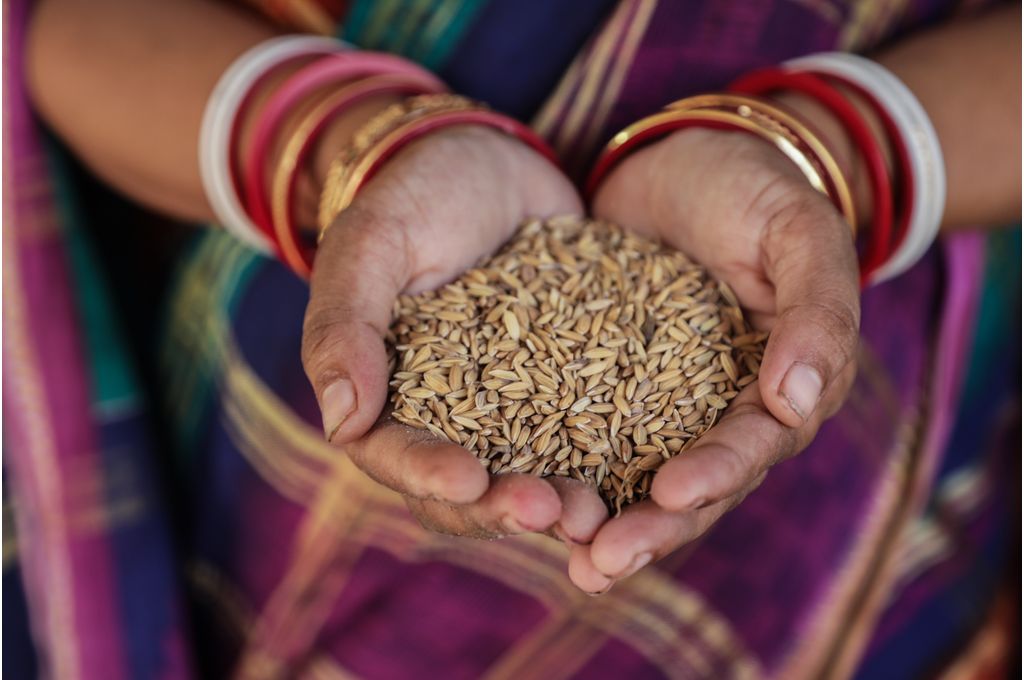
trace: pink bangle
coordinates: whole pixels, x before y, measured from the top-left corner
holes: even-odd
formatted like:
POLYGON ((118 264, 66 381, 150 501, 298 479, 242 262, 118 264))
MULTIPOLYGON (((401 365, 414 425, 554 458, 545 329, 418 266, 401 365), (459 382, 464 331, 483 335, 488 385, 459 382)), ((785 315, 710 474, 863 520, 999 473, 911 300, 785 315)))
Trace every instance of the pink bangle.
POLYGON ((408 61, 390 54, 351 51, 329 55, 297 71, 274 93, 263 108, 255 125, 252 142, 243 164, 242 180, 246 209, 259 229, 265 234, 272 237, 274 231, 269 203, 265 191, 265 167, 275 138, 284 119, 295 106, 322 87, 347 80, 374 75, 402 75, 417 79, 420 86, 415 92, 442 92, 446 90, 444 83, 428 71, 408 61))
POLYGON ((382 93, 398 93, 408 95, 421 94, 433 84, 418 74, 398 75, 381 75, 354 82, 344 87, 319 103, 305 116, 288 142, 272 180, 269 214, 271 231, 270 236, 278 255, 289 261, 288 255, 298 241, 298 230, 293 222, 295 191, 301 169, 321 132, 341 112, 359 102, 382 93), (287 234, 286 241, 282 241, 281 234, 287 234))

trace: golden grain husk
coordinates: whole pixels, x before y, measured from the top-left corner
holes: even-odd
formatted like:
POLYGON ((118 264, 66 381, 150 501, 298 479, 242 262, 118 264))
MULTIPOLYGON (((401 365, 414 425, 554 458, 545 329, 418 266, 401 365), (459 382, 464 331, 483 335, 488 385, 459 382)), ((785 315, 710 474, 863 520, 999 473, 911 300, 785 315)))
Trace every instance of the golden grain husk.
POLYGON ((499 253, 441 289, 398 299, 388 340, 392 353, 391 405, 393 418, 470 448, 492 474, 515 472, 573 478, 595 486, 614 513, 648 495, 653 476, 664 461, 689 448, 712 425, 742 387, 755 380, 766 336, 748 327, 732 291, 683 254, 631 234, 612 224, 572 217, 527 221, 499 253))

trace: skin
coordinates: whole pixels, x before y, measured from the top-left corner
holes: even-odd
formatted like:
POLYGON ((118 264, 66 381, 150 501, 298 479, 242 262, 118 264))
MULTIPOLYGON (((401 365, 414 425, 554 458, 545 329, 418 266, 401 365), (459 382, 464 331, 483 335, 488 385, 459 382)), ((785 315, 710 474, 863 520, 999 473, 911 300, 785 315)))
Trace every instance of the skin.
MULTIPOLYGON (((398 153, 329 230, 316 257, 304 334, 303 363, 322 407, 326 435, 371 477, 403 494, 420 523, 436 531, 485 538, 531 531, 553 534, 570 545, 569 576, 582 590, 597 593, 697 537, 761 483, 771 466, 807 447, 821 423, 840 407, 852 381, 859 315, 855 257, 848 229, 827 201, 809 189, 790 162, 763 142, 732 133, 690 130, 671 135, 626 159, 601 186, 591 211, 684 250, 733 287, 756 325, 772 331, 760 379, 744 390, 714 429, 689 454, 666 463, 655 478, 651 499, 610 520, 594 491, 577 484, 516 475, 489 477, 469 452, 379 418, 386 399, 387 372, 383 339, 395 295, 439 286, 500 245, 523 217, 584 211, 572 184, 542 158, 516 141, 489 130, 461 126, 432 134, 398 153), (812 370, 822 389, 799 389, 786 379, 795 365, 812 370)), ((173 3, 128 0, 42 0, 37 8, 29 40, 29 86, 39 112, 72 149, 111 185, 156 210, 193 221, 213 218, 199 182, 195 148, 203 107, 219 75, 243 50, 275 34, 272 26, 236 7, 205 0, 177 0, 173 3)), ((1011 6, 925 31, 874 56, 909 85, 930 114, 943 145, 949 182, 944 228, 1006 223, 1020 216, 1020 7, 1011 6)), ((308 169, 305 214, 311 214, 329 161, 357 127, 391 101, 373 100, 335 121, 323 137, 308 169)), ((850 173, 862 215, 870 210, 862 168, 834 121, 812 102, 791 95, 784 100, 821 129, 850 173)), ((257 109, 272 84, 255 99, 257 109)))

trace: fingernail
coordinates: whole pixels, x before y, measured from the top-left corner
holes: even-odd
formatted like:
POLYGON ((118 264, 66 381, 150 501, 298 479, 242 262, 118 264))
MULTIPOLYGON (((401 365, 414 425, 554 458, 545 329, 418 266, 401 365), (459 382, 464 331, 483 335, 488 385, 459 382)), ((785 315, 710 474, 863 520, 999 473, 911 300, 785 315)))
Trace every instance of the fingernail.
POLYGON ((708 499, 702 496, 698 496, 687 503, 681 511, 685 512, 697 510, 703 508, 708 505, 708 499))
POLYGON ((595 597, 602 595, 606 593, 611 589, 613 584, 609 584, 608 586, 601 590, 591 592, 585 591, 588 596, 595 597))
POLYGON ((800 362, 794 362, 786 374, 780 386, 779 393, 787 402, 792 410, 804 420, 813 412, 821 396, 823 385, 822 377, 815 369, 808 365, 800 362))
POLYGON ((351 413, 355 410, 356 402, 356 395, 352 382, 347 379, 340 379, 330 385, 322 392, 321 405, 325 435, 328 442, 332 441, 337 432, 351 413))
POLYGON ((511 534, 518 534, 525 533, 526 529, 514 518, 508 515, 501 517, 500 523, 505 530, 506 531, 511 534))
POLYGON ((579 543, 571 538, 560 525, 556 524, 552 529, 553 533, 557 539, 570 546, 575 545, 579 545, 579 543))
POLYGON ((625 577, 634 574, 651 562, 653 558, 653 554, 649 552, 647 552, 636 555, 630 565, 624 573, 622 577, 625 577))

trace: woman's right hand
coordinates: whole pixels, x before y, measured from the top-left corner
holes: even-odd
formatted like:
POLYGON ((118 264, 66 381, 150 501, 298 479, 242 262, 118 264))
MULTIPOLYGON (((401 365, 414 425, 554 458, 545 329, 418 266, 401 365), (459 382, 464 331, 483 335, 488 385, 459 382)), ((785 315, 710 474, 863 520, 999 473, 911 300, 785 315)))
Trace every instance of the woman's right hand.
POLYGON ((472 453, 459 446, 389 420, 375 426, 387 403, 389 373, 384 339, 397 295, 436 288, 450 281, 505 242, 524 218, 581 212, 582 205, 571 183, 542 156, 510 136, 484 127, 460 126, 437 132, 408 146, 386 165, 327 231, 316 256, 303 335, 303 364, 319 400, 327 439, 341 448, 372 479, 402 494, 422 525, 444 533, 488 537, 525 532, 548 532, 575 543, 588 542, 608 515, 594 489, 568 479, 549 480, 521 474, 490 476, 472 453))

